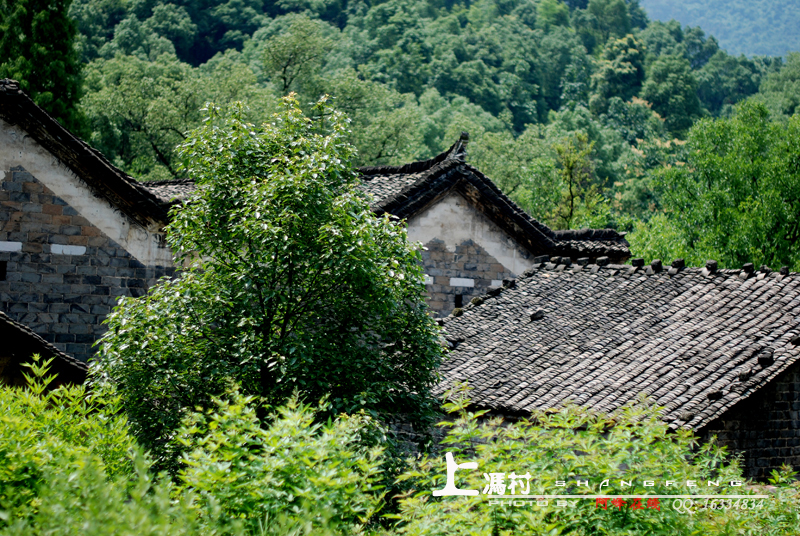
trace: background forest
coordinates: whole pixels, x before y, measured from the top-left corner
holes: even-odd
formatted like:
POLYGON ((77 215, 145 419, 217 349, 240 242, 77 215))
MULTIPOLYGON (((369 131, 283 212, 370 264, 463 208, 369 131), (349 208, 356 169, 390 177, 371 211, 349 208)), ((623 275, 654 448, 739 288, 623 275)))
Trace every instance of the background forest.
MULTIPOLYGON (((284 94, 296 92, 301 103, 313 103, 325 92, 351 118, 351 142, 358 148, 357 165, 400 163, 432 157, 451 145, 463 130, 471 135, 469 159, 533 216, 556 228, 613 227, 627 232, 635 255, 668 261, 680 255, 697 266, 710 257, 734 268, 745 262, 800 268, 800 237, 797 152, 787 134, 800 99, 800 53, 778 57, 731 55, 700 28, 649 20, 638 0, 362 0, 177 0, 1 0, 3 36, 0 41, 0 75, 14 77, 45 107, 122 169, 141 180, 165 180, 184 177, 175 147, 202 121, 204 102, 245 101, 249 120, 257 124, 270 117, 284 94), (52 15, 47 22, 38 15, 46 6, 52 15)), ((751 34, 776 37, 778 33, 765 30, 751 34)))

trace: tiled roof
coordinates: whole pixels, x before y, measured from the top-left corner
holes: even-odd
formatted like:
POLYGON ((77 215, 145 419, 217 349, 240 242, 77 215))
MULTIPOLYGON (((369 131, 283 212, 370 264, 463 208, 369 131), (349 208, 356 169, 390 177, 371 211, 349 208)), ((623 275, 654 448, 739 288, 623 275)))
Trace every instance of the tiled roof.
POLYGON ((13 384, 20 384, 24 382, 22 373, 26 371, 20 365, 28 361, 33 354, 38 354, 45 359, 54 358, 50 368, 50 374, 57 374, 56 384, 68 383, 81 384, 85 381, 88 370, 87 364, 65 354, 46 341, 27 327, 12 320, 0 311, 0 340, 3 344, 0 348, 0 358, 4 361, 0 373, 0 383, 4 380, 13 384))
MULTIPOLYGON (((620 261, 630 257, 629 246, 623 235, 611 229, 595 230, 591 229, 555 231, 534 219, 503 194, 491 180, 464 161, 467 137, 465 133, 450 149, 432 159, 399 166, 361 168, 362 189, 372 197, 372 208, 378 214, 389 213, 400 218, 410 218, 449 191, 454 189, 470 200, 475 206, 531 252, 576 258, 587 256, 593 258, 607 256, 620 261)), ((195 189, 190 181, 167 181, 156 183, 144 183, 152 192, 165 202, 184 199, 195 189)))
POLYGON ((512 201, 487 177, 464 161, 467 137, 464 133, 461 139, 446 152, 431 160, 397 167, 363 168, 364 190, 373 196, 373 209, 378 213, 389 213, 401 218, 409 218, 426 207, 449 191, 455 189, 511 236, 533 253, 564 256, 575 258, 587 256, 593 258, 607 256, 620 261, 630 257, 629 246, 623 235, 612 229, 592 229, 555 231, 534 219, 512 201))
POLYGON ((177 179, 179 180, 157 181, 144 182, 140 183, 151 192, 163 203, 170 203, 175 200, 182 201, 188 198, 195 189, 195 185, 193 179, 177 179))
POLYGON ((483 303, 467 305, 460 317, 450 316, 443 321, 447 339, 453 347, 441 370, 442 382, 436 390, 440 394, 458 382, 467 381, 473 390, 470 396, 477 406, 514 414, 555 407, 568 400, 603 411, 611 411, 645 393, 665 408, 664 419, 672 425, 699 429, 737 403, 750 396, 800 358, 800 274, 754 271, 751 264, 740 270, 716 270, 712 260, 706 269, 675 267, 658 271, 660 262, 654 266, 595 265, 577 266, 538 264, 506 288, 483 298, 483 303))
POLYGON ((115 206, 139 223, 146 227, 152 224, 162 225, 167 219, 166 209, 163 203, 146 188, 114 166, 100 153, 72 134, 32 101, 20 88, 16 80, 0 79, 0 118, 13 125, 18 125, 30 136, 67 166, 98 194, 104 197, 115 206))

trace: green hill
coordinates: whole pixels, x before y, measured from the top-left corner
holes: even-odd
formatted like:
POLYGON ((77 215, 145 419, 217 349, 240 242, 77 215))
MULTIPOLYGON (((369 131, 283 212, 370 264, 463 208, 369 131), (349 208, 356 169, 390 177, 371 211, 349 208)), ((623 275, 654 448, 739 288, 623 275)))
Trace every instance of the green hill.
POLYGON ((795 0, 641 0, 640 3, 645 9, 651 19, 663 21, 674 19, 684 25, 699 26, 706 32, 716 37, 722 47, 732 54, 783 56, 792 51, 800 51, 800 3, 795 0))

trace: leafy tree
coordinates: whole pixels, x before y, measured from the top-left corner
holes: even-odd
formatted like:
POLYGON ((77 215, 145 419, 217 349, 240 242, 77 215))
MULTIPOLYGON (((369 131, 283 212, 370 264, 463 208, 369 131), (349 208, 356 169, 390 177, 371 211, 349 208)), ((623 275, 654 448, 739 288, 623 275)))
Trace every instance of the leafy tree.
POLYGON ((667 129, 675 135, 679 136, 685 133, 696 119, 700 117, 702 112, 699 100, 697 96, 697 83, 687 59, 677 56, 663 56, 653 62, 648 71, 646 80, 641 91, 641 97, 652 104, 654 110, 665 119, 667 129))
POLYGON ((748 261, 777 268, 786 264, 794 270, 800 269, 800 220, 800 178, 796 164, 800 155, 800 118, 795 116, 786 123, 771 121, 767 109, 760 104, 744 103, 737 107, 735 115, 729 119, 701 120, 690 131, 682 160, 656 173, 655 180, 665 216, 637 228, 629 237, 635 255, 666 259, 683 257, 691 264, 700 265, 707 259, 716 259, 723 267, 738 268, 748 261))
POLYGON ((631 32, 631 20, 625 0, 589 0, 586 10, 593 19, 593 25, 601 44, 605 44, 611 37, 621 38, 631 32))
POLYGON ((605 124, 621 134, 624 139, 631 145, 636 145, 648 140, 665 138, 666 133, 662 119, 652 109, 652 105, 644 100, 635 97, 629 102, 625 102, 617 96, 610 100, 608 111, 603 117, 605 124))
POLYGON ((541 0, 537 6, 537 16, 536 25, 546 31, 555 26, 569 26, 569 10, 567 6, 558 0, 541 0))
POLYGON ((330 94, 339 110, 347 114, 351 121, 349 141, 357 148, 356 162, 360 165, 382 165, 392 163, 406 162, 414 160, 420 150, 418 135, 418 125, 421 119, 421 112, 414 96, 410 94, 403 95, 377 82, 361 79, 353 69, 347 69, 327 77, 322 77, 315 80, 316 90, 307 90, 307 94, 317 97, 326 93, 330 94))
POLYGON ((629 100, 638 93, 645 78, 644 55, 642 43, 629 34, 624 38, 611 41, 607 45, 591 79, 593 92, 589 102, 590 108, 594 113, 599 115, 607 110, 609 98, 619 97, 623 100, 629 100))
POLYGON ((325 23, 311 19, 305 15, 287 16, 290 22, 284 31, 269 39, 265 44, 263 50, 263 60, 265 69, 277 83, 278 88, 282 95, 286 95, 299 78, 308 76, 319 67, 325 53, 330 49, 331 44, 324 34, 325 23))
POLYGON ((403 226, 388 217, 375 217, 357 187, 358 176, 352 168, 353 148, 345 142, 347 126, 341 114, 319 109, 315 123, 303 116, 295 100, 288 98, 285 111, 260 128, 244 122, 239 111, 224 120, 214 108, 207 111, 212 116, 182 144, 188 175, 196 181, 197 193, 174 215, 168 230, 168 243, 186 269, 178 280, 162 283, 143 299, 123 301, 108 319, 109 330, 102 342, 101 368, 124 402, 138 438, 166 465, 174 464, 176 448, 172 438, 185 412, 196 406, 209 407, 211 395, 220 394, 232 380, 267 404, 280 404, 297 391, 310 401, 329 396, 330 414, 353 413, 363 409, 383 418, 400 414, 423 426, 435 405, 430 393, 442 351, 435 322, 427 313, 418 248, 408 243, 403 226))
POLYGON ((542 221, 548 221, 559 201, 561 186, 553 151, 538 125, 530 125, 523 134, 516 138, 507 131, 480 133, 471 137, 469 153, 469 162, 488 176, 499 186, 501 190, 530 214, 542 221))
POLYGON ((255 86, 255 76, 246 66, 229 58, 221 57, 201 70, 193 69, 173 56, 165 54, 152 62, 131 56, 118 56, 110 60, 97 60, 87 67, 86 87, 90 90, 81 105, 92 127, 91 143, 125 171, 143 179, 168 179, 182 176, 176 146, 184 141, 188 131, 200 125, 203 118, 202 105, 208 100, 226 103, 242 99, 251 103, 250 118, 265 118, 275 102, 267 92, 255 86))
POLYGON ((741 56, 737 58, 729 55, 723 51, 718 51, 696 74, 698 85, 697 93, 700 100, 707 110, 713 114, 718 115, 733 105, 758 92, 762 69, 755 61, 741 56))
POLYGON ((764 78, 758 94, 755 98, 765 104, 775 116, 783 115, 788 116, 794 115, 800 106, 800 53, 793 52, 788 54, 785 64, 776 72, 771 72, 764 78))
POLYGON ((74 44, 77 28, 68 15, 71 0, 0 0, 0 78, 10 78, 18 80, 21 88, 39 105, 70 130, 81 134, 84 129, 84 121, 77 107, 81 94, 80 66, 74 44))
POLYGON ((701 28, 697 27, 687 27, 683 32, 683 47, 685 51, 685 55, 689 61, 693 71, 702 68, 720 49, 717 40, 712 36, 706 39, 705 34, 701 28))
POLYGON ((598 220, 607 220, 608 216, 602 197, 596 184, 592 184, 592 179, 594 175, 593 164, 590 157, 593 147, 585 133, 579 133, 573 138, 568 138, 564 144, 555 145, 559 167, 558 172, 561 178, 562 185, 560 202, 555 210, 554 218, 557 223, 556 228, 568 229, 576 227, 606 227, 606 225, 594 223, 598 220))
POLYGON ((109 41, 113 39, 116 27, 127 15, 126 3, 122 0, 72 0, 69 9, 69 16, 76 21, 78 32, 76 39, 76 48, 79 52, 81 63, 87 63, 98 57, 100 49, 109 41))

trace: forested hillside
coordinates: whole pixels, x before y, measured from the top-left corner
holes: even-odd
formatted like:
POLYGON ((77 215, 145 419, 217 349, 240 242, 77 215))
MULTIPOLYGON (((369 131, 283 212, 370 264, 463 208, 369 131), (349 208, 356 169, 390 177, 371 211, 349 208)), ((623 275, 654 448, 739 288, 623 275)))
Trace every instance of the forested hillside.
POLYGON ((0 75, 17 78, 38 103, 72 127, 123 170, 144 181, 184 177, 176 148, 204 118, 208 100, 220 106, 243 100, 248 119, 256 124, 269 119, 285 93, 295 92, 308 113, 313 113, 311 104, 325 94, 351 118, 350 141, 358 148, 357 164, 370 165, 405 162, 434 156, 454 142, 463 130, 470 133, 469 160, 499 184, 523 208, 555 228, 604 227, 633 230, 632 244, 654 216, 669 214, 659 181, 663 171, 687 163, 687 139, 699 120, 731 117, 741 101, 757 101, 771 121, 786 122, 800 103, 800 56, 750 58, 729 54, 702 28, 650 21, 637 0, 281 0, 277 2, 261 0, 0 0, 0 75), (75 34, 64 60, 48 63, 47 56, 65 48, 69 31, 54 32, 31 14, 50 4, 61 6, 48 13, 71 18, 75 34), (40 77, 41 65, 62 65, 62 72, 40 77))
POLYGON ((666 21, 674 19, 686 25, 699 26, 716 37, 724 49, 733 54, 783 56, 790 52, 800 50, 800 3, 793 0, 643 0, 640 2, 650 17, 655 20, 666 21))

